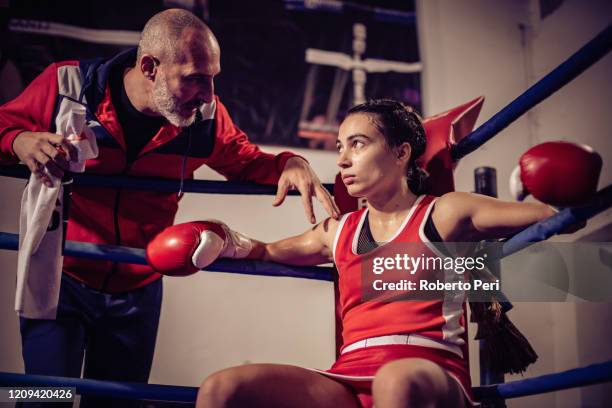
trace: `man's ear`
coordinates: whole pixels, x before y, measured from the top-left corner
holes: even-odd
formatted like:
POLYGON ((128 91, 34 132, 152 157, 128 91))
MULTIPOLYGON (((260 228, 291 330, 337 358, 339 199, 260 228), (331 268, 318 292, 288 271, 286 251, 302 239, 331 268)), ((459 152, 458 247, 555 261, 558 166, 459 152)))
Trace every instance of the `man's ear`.
POLYGON ((412 153, 412 149, 410 144, 406 142, 405 142, 400 145, 396 147, 396 151, 398 160, 407 163, 410 159, 412 153))
POLYGON ((153 56, 149 54, 144 54, 141 58, 139 62, 139 67, 144 77, 152 81, 155 79, 157 72, 157 66, 159 65, 159 61, 153 56))

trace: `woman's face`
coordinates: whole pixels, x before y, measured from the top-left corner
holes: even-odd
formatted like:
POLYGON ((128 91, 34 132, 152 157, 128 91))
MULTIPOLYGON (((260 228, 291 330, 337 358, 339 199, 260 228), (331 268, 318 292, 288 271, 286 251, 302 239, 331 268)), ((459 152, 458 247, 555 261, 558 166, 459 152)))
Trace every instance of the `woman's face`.
POLYGON ((339 155, 337 163, 340 168, 341 177, 350 195, 356 197, 367 197, 397 185, 398 181, 405 173, 405 160, 399 159, 396 150, 389 147, 384 136, 378 129, 373 121, 374 116, 370 114, 356 113, 348 116, 340 126, 337 144, 339 155))

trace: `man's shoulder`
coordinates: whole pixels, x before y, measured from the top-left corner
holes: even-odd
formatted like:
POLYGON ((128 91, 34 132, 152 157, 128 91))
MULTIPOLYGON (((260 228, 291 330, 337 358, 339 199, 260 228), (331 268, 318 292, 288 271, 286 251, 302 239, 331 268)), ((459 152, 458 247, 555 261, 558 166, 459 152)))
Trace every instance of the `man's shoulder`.
POLYGON ((66 61, 62 61, 54 63, 54 65, 58 68, 66 66, 79 66, 80 62, 79 60, 64 60, 66 61))
POLYGON ((79 66, 79 61, 77 60, 66 60, 64 61, 54 62, 48 65, 40 75, 42 76, 49 75, 54 75, 60 68, 74 66, 79 66))
POLYGON ((74 69, 83 70, 83 60, 65 60, 61 61, 55 62, 49 65, 44 71, 41 75, 53 76, 60 75, 64 72, 70 71, 74 69))
POLYGON ((70 63, 74 62, 80 67, 81 72, 87 83, 93 82, 97 84, 97 88, 103 92, 112 71, 117 68, 121 69, 134 65, 136 57, 137 48, 130 48, 112 56, 111 56, 77 60, 78 61, 66 61, 70 63))

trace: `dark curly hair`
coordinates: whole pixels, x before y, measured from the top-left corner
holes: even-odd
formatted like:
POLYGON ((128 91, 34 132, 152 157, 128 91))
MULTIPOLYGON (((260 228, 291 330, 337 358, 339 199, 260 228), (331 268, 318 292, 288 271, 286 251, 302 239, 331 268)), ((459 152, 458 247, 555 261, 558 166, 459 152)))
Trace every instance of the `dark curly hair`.
POLYGON ((428 173, 416 164, 416 160, 426 151, 426 140, 425 131, 420 116, 412 107, 405 105, 398 101, 390 99, 374 99, 353 107, 348 112, 346 116, 359 113, 372 115, 375 125, 384 136, 388 146, 392 148, 399 146, 403 143, 409 143, 412 151, 406 171, 410 190, 416 195, 429 192, 428 173))

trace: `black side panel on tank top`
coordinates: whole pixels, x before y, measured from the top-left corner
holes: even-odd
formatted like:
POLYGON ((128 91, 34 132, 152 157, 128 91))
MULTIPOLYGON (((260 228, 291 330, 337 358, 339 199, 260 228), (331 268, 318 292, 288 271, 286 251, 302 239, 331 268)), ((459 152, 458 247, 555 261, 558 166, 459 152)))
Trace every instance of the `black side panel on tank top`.
MULTIPOLYGON (((367 213, 362 228, 359 233, 357 245, 357 254, 365 254, 385 243, 379 243, 374 240, 369 224, 369 213, 367 213)), ((424 229, 425 235, 431 242, 437 243, 441 243, 442 239, 433 221, 431 213, 427 219, 424 229)), ((447 256, 447 252, 442 245, 437 245, 438 250, 447 256)))

